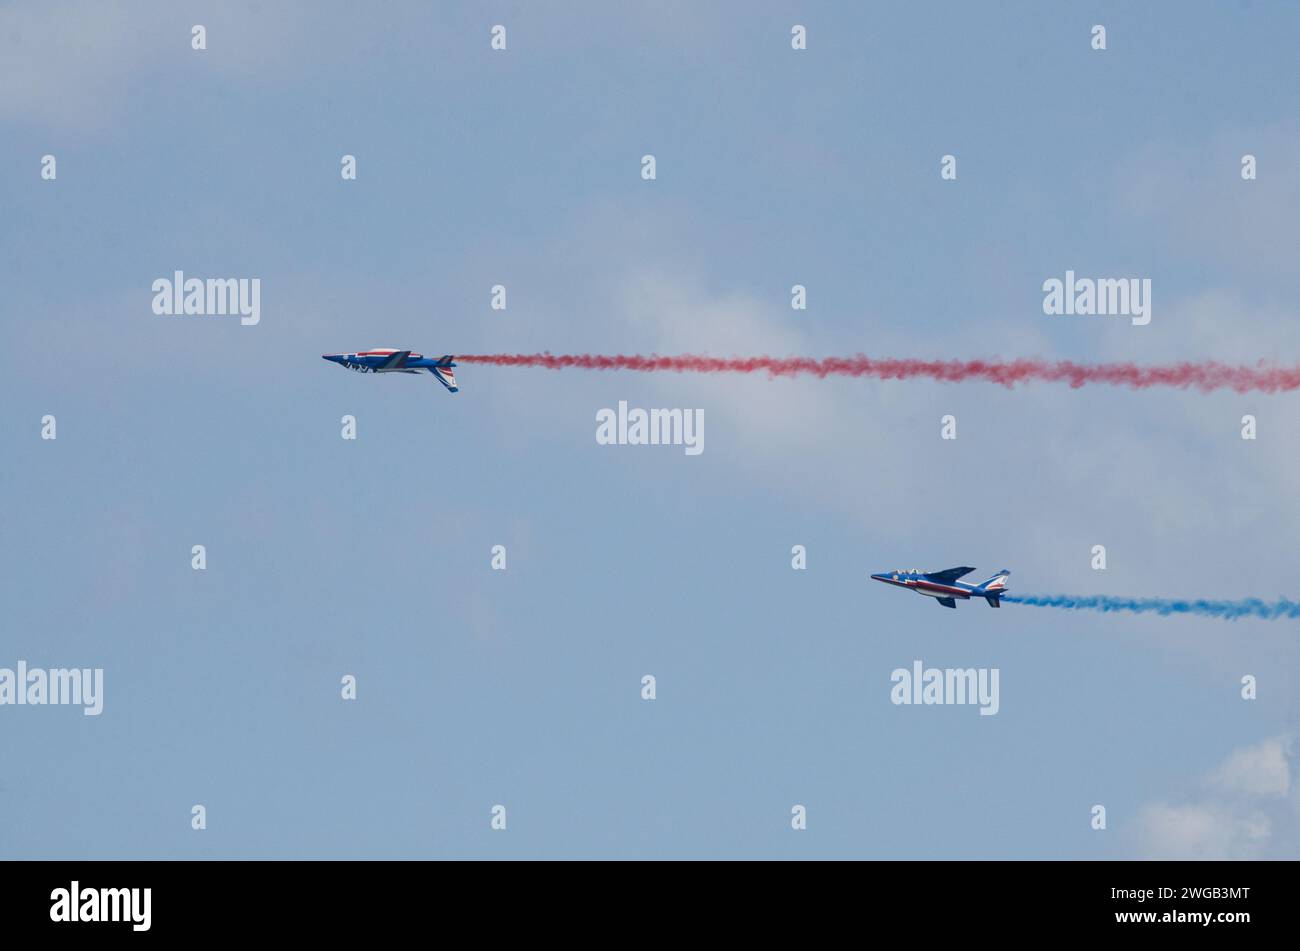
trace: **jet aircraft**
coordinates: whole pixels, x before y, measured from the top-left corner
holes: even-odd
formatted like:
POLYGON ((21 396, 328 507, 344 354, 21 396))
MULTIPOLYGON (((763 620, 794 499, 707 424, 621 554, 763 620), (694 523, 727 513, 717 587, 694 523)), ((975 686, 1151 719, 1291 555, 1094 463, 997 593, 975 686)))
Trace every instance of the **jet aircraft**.
POLYGON ((1000 608, 1001 595, 1008 590, 1007 579, 1010 572, 1004 569, 980 584, 974 585, 956 580, 974 571, 974 567, 955 567, 935 572, 922 572, 915 569, 906 572, 897 570, 891 572, 872 574, 872 579, 915 591, 919 594, 937 599, 939 606, 956 609, 956 599, 968 600, 972 597, 983 597, 992 608, 1000 608))
POLYGON ((426 358, 414 351, 379 348, 352 353, 322 355, 324 359, 362 373, 399 373, 416 374, 429 373, 452 393, 459 392, 452 368, 457 366, 452 355, 446 355, 436 358, 426 358))

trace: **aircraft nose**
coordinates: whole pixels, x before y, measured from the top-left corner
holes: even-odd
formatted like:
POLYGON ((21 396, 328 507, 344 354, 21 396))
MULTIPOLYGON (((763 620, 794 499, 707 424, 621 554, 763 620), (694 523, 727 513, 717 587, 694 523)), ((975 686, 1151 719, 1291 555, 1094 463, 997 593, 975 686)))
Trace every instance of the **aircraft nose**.
POLYGON ((341 363, 343 359, 342 355, 336 355, 322 355, 322 358, 335 363, 341 363))
POLYGON ((887 579, 887 575, 883 573, 875 573, 870 576, 873 580, 879 580, 883 581, 887 579))

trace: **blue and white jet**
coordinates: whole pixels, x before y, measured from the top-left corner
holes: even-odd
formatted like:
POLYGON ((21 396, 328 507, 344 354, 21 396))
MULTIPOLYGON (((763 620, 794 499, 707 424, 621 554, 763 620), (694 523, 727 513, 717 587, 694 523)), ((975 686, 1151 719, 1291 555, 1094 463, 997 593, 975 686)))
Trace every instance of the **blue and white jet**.
POLYGON ((1008 589, 1007 579, 1010 573, 1006 568, 980 584, 972 585, 957 580, 975 570, 973 567, 955 567, 939 571, 926 573, 915 569, 907 572, 897 570, 892 572, 872 574, 872 579, 915 591, 919 594, 935 598, 941 606, 956 609, 956 599, 968 600, 972 597, 983 597, 992 608, 1000 608, 1000 598, 1008 589))
POLYGON ((322 355, 324 359, 356 371, 366 373, 399 373, 416 374, 429 373, 452 393, 458 392, 458 386, 452 369, 457 366, 452 355, 446 355, 436 358, 426 358, 414 351, 379 348, 361 352, 322 355))

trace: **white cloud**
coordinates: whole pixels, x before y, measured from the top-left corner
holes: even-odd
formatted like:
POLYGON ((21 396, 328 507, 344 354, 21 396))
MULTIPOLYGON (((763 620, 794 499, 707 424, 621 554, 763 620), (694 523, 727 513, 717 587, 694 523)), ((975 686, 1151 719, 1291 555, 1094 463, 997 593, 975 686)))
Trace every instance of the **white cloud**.
POLYGON ((1229 807, 1203 804, 1174 806, 1162 803, 1156 803, 1143 808, 1140 819, 1145 850, 1149 857, 1163 859, 1240 859, 1261 857, 1272 831, 1269 819, 1257 810, 1242 812, 1229 807))
POLYGON ((1232 752, 1211 776, 1210 783, 1217 790, 1226 794, 1259 797, 1285 797, 1290 789, 1289 761, 1291 753, 1289 738, 1279 737, 1232 752))
POLYGON ((1189 802, 1180 803, 1154 802, 1142 807, 1135 825, 1140 850, 1146 857, 1164 859, 1238 859, 1294 856, 1300 848, 1300 816, 1291 797, 1291 739, 1283 735, 1232 751, 1201 785, 1189 802))

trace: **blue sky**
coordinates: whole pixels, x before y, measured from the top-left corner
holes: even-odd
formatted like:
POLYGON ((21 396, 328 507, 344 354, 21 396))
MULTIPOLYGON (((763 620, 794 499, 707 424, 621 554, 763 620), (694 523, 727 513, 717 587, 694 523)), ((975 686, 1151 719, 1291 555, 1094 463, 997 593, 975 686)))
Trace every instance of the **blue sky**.
POLYGON ((386 3, 65 3, 0 5, 0 407, 0 570, 6 582, 0 665, 104 667, 104 712, 0 706, 0 857, 1296 857, 1300 823, 1292 750, 1298 653, 1295 624, 936 607, 867 580, 890 568, 1009 567, 1018 592, 1230 597, 1295 595, 1297 397, 833 380, 610 375, 463 367, 455 398, 429 380, 343 374, 319 354, 390 345, 429 353, 519 351, 1278 360, 1300 356, 1294 260, 1300 156, 1295 45, 1300 14, 1287 3, 999 4, 386 3), (1066 272, 1153 280, 1152 323, 1044 316, 1041 283, 1066 272), (261 279, 261 323, 155 317, 151 283, 173 273, 261 279), (1001 711, 891 705, 890 673, 919 659, 931 666, 1000 668, 1001 711), (595 412, 618 405, 704 409, 706 451, 596 444, 595 412), (488 49, 494 23, 507 25, 508 51, 488 49), (808 286, 808 310, 789 309, 792 284, 808 286), (939 180, 941 155, 957 156, 958 180, 939 180), (489 309, 489 288, 507 285, 508 310, 489 309), (1244 153, 1258 156, 1259 180, 1241 181, 1244 153), (358 677, 358 700, 339 699, 342 675, 358 677), (792 24, 807 25, 808 50, 790 49, 792 24), (490 570, 491 546, 507 546, 508 570, 490 570), (190 570, 192 545, 207 546, 208 570, 190 570), (789 828, 794 803, 808 807, 807 831, 789 828), (639 177, 642 154, 657 156, 657 181, 639 177), (357 156, 357 181, 339 178, 342 155, 357 156), (1259 439, 1239 438, 1245 413, 1258 417, 1259 439), (342 415, 357 417, 358 440, 339 438, 342 415), (496 803, 509 810, 505 833, 488 827, 496 803), (938 438, 945 414, 958 417, 958 439, 938 438), (189 48, 194 23, 207 26, 207 50, 189 48), (1259 678, 1259 699, 1240 699, 1245 674, 1259 678), (56 155, 58 179, 40 179, 42 155, 56 155), (193 804, 207 807, 208 829, 189 828, 193 804), (808 570, 790 569, 794 544, 807 546, 808 570), (57 416, 58 439, 39 438, 43 415, 57 416), (1107 26, 1107 51, 1088 45, 1095 23, 1107 26), (640 700, 643 675, 657 677, 658 699, 640 700), (1108 550, 1106 571, 1089 567, 1094 544, 1108 550), (1089 829, 1098 802, 1109 828, 1089 829))

